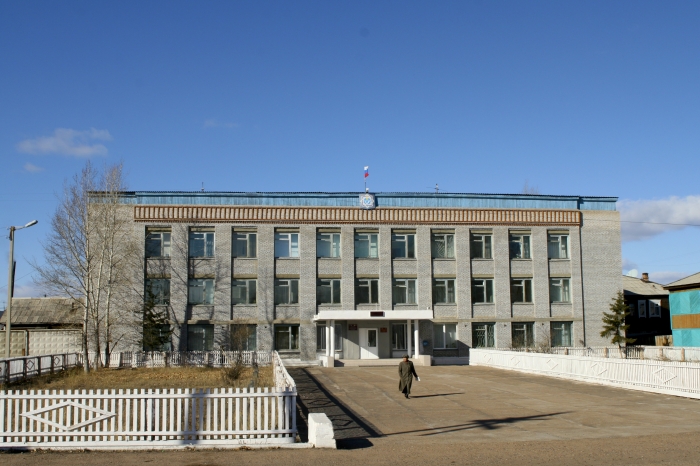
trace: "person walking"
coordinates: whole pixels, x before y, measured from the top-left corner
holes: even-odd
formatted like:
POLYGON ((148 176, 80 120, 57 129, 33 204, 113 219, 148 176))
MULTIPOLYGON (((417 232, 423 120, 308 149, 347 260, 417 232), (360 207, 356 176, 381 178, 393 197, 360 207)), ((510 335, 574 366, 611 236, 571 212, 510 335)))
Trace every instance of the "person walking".
POLYGON ((402 361, 398 367, 399 377, 400 375, 399 391, 403 393, 408 400, 413 380, 414 376, 417 381, 421 381, 415 371, 413 363, 409 359, 409 355, 404 355, 402 361))

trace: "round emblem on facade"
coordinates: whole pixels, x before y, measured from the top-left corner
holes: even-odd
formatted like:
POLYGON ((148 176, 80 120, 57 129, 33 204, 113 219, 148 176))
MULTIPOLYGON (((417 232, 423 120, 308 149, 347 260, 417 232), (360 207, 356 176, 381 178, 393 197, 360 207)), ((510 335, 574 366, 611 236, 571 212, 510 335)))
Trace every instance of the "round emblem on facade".
POLYGON ((368 193, 367 193, 360 195, 359 202, 360 200, 360 207, 363 209, 367 210, 371 210, 375 208, 375 199, 373 195, 368 193))

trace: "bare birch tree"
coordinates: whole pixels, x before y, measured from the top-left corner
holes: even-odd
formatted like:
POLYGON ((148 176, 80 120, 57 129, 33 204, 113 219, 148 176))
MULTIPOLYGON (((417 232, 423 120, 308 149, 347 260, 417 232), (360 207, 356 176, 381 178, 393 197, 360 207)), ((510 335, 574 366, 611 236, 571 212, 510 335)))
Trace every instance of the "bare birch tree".
MULTIPOLYGON (((83 306, 83 350, 85 370, 89 371, 88 351, 91 346, 99 356, 105 349, 105 360, 109 362, 109 355, 113 347, 112 327, 120 317, 130 313, 115 312, 114 303, 116 298, 127 292, 134 277, 128 266, 137 249, 129 230, 129 220, 125 214, 126 210, 121 203, 121 194, 125 189, 122 164, 107 166, 101 172, 88 161, 81 172, 65 183, 63 193, 59 197, 59 205, 51 220, 51 231, 43 245, 44 263, 31 263, 38 275, 37 283, 48 291, 73 298, 83 306)), ((125 300, 119 299, 121 307, 125 300)))

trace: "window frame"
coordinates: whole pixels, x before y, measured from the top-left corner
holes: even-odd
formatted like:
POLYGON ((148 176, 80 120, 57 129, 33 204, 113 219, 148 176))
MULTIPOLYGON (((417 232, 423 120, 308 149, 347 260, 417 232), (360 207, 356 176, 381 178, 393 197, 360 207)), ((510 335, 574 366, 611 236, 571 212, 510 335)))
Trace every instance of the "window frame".
POLYGON ((238 351, 237 345, 235 343, 235 338, 234 334, 239 327, 247 327, 248 335, 243 345, 242 351, 257 351, 257 324, 231 324, 229 329, 231 336, 231 351, 238 351))
POLYGON ((457 349, 458 345, 457 346, 458 340, 457 334, 458 324, 456 323, 439 323, 433 322, 433 349, 444 350, 457 349), (447 341, 449 333, 448 330, 448 326, 453 327, 453 341, 448 345, 447 341), (441 334, 442 346, 438 346, 438 334, 441 334))
POLYGON ((232 306, 257 305, 257 279, 231 279, 231 302, 232 306), (234 302, 234 298, 233 294, 235 288, 245 288, 246 297, 245 302, 234 302), (245 283, 245 286, 238 286, 234 285, 238 282, 239 283, 245 283), (252 287, 252 293, 250 292, 252 287))
POLYGON ((144 284, 144 301, 148 300, 149 292, 154 298, 153 304, 157 306, 170 306, 171 293, 170 288, 171 283, 171 278, 146 278, 144 284), (152 282, 162 282, 167 284, 164 288, 165 293, 152 293, 151 290, 154 283, 152 282))
POLYGON ((456 278, 434 278, 432 286, 433 304, 456 304, 456 278), (437 291, 439 287, 444 287, 444 291, 445 301, 438 301, 437 298, 438 294, 437 291), (450 293, 452 298, 450 301, 450 293))
MULTIPOLYGON (((326 340, 326 323, 319 322, 316 327, 317 331, 317 340, 316 351, 324 351, 327 349, 326 340)), ((335 345, 334 351, 337 353, 343 351, 343 339, 342 335, 343 325, 337 322, 334 329, 335 345)))
POLYGON ((172 233, 170 230, 158 229, 153 229, 153 230, 146 228, 145 247, 145 258, 170 258, 172 251, 172 233), (152 241, 151 236, 160 236, 158 250, 158 254, 153 254, 149 253, 149 241, 152 241), (167 240, 165 239, 165 235, 167 235, 167 240))
POLYGON ((476 323, 472 323, 472 348, 491 348, 495 347, 495 333, 496 327, 495 323, 485 322, 478 322, 476 323), (485 345, 479 345, 478 342, 479 342, 478 333, 483 327, 485 345))
POLYGON ((570 259, 570 243, 569 239, 570 235, 569 233, 548 233, 547 245, 547 249, 548 259, 562 260, 566 260, 570 259), (558 244, 556 257, 553 256, 553 244, 558 244), (562 257, 562 249, 564 254, 562 257), (561 242, 563 238, 565 241, 561 242))
POLYGON ((511 278, 511 302, 515 304, 522 304, 520 303, 530 304, 534 302, 533 295, 532 278, 511 278), (517 293, 515 292, 521 287, 522 289, 522 300, 516 300, 517 293))
POLYGON ((472 304, 492 304, 495 302, 494 285, 494 278, 472 278, 472 304), (476 301, 475 298, 476 294, 475 289, 484 287, 483 295, 484 293, 484 301, 476 301), (490 300, 488 299, 490 290, 490 300))
POLYGON ((317 232, 316 243, 316 257, 320 258, 341 259, 341 232, 317 232), (327 241, 328 245, 329 255, 321 255, 321 245, 327 241), (327 239, 323 237, 328 237, 327 239))
POLYGON ((660 318, 661 316, 661 299, 649 299, 647 309, 649 318, 660 318), (654 313, 652 315, 652 309, 654 309, 654 313))
POLYGON ((215 278, 188 278, 188 305, 207 305, 209 306, 214 304, 215 288, 215 278), (192 302, 192 290, 193 286, 193 282, 202 282, 202 289, 203 287, 202 295, 205 299, 201 302, 192 302), (208 281, 211 283, 211 287, 209 289, 207 286, 208 281), (210 297, 210 301, 206 300, 209 295, 210 297), (208 289, 210 290, 208 295, 208 289))
POLYGON ((416 259, 416 233, 396 233, 392 232, 391 241, 391 247, 392 259, 416 259), (397 247, 403 247, 405 252, 403 256, 396 254, 397 250, 397 247))
POLYGON ((379 302, 379 278, 357 278, 355 281, 355 305, 377 305, 379 302), (369 302, 359 302, 360 288, 367 288, 368 290, 369 302), (373 294, 373 287, 377 293, 373 294), (374 287, 372 285, 373 283, 377 285, 374 287))
POLYGON ((551 346, 554 347, 571 347, 573 340, 573 322, 569 321, 551 321, 550 324, 551 346), (561 334, 559 338, 561 340, 561 344, 555 344, 555 337, 558 331, 561 331, 561 334), (555 329, 556 325, 561 325, 561 329, 555 329), (564 336, 568 337, 568 345, 566 340, 565 342, 564 336))
POLYGON ((276 306, 281 305, 299 305, 299 278, 284 278, 282 279, 275 279, 274 284, 274 302, 276 306), (278 300, 278 288, 289 288, 287 294, 288 298, 287 302, 282 302, 278 300), (295 295, 296 300, 292 299, 295 295))
POLYGON ((379 255, 379 232, 355 232, 354 237, 354 257, 362 259, 378 259, 379 255), (367 248, 368 256, 359 256, 358 251, 362 249, 358 247, 358 243, 362 243, 366 241, 367 243, 367 248), (373 251, 375 255, 372 255, 373 251))
POLYGON ((637 300, 637 317, 640 318, 646 318, 647 316, 647 300, 637 300))
POLYGON ((190 230, 188 234, 188 258, 193 259, 211 259, 215 257, 215 232, 212 230, 190 230), (194 255, 196 248, 193 248, 193 242, 202 240, 203 244, 202 247, 203 255, 194 255), (193 237, 193 236, 202 235, 201 240, 193 237))
POLYGON ((569 277, 550 277, 550 303, 571 303, 571 287, 570 283, 571 281, 569 277), (559 300, 554 300, 555 293, 553 292, 558 286, 560 290, 559 294, 562 298, 565 296, 566 300, 563 299, 559 300), (558 284, 554 282, 560 282, 558 284))
POLYGON ((534 322, 511 322, 511 345, 515 348, 530 348, 534 346, 534 322), (524 336, 522 344, 516 344, 516 332, 522 332, 523 336, 524 336))
POLYGON ((493 260, 493 233, 480 233, 470 232, 470 254, 472 259, 489 260, 493 260), (480 247, 481 255, 476 255, 477 249, 476 245, 480 243, 483 245, 480 247))
POLYGON ((417 304, 417 279, 413 278, 394 278, 392 281, 392 305, 413 305, 417 304), (397 290, 406 290, 403 294, 405 301, 403 302, 397 302, 396 295, 397 297, 397 290), (409 301, 411 294, 411 287, 413 292, 413 301, 409 301))
POLYGON ((275 259, 282 258, 299 258, 300 252, 299 232, 275 232, 274 243, 274 255, 275 259), (287 247, 288 255, 282 255, 282 250, 277 246, 283 243, 287 243, 287 247), (296 249, 294 246, 296 243, 296 249))
POLYGON ((433 259, 455 259, 455 233, 431 233, 431 255, 433 259), (444 242, 444 246, 445 255, 439 255, 436 244, 440 241, 444 242), (450 252, 450 241, 451 243, 451 255, 450 252), (451 241, 448 239, 451 238, 451 241))
POLYGON ((510 259, 515 260, 532 260, 531 251, 531 232, 524 233, 514 232, 509 232, 509 249, 510 259), (518 254, 514 252, 514 245, 518 245, 522 257, 518 257, 518 254))
POLYGON ((187 324, 187 345, 188 351, 213 351, 214 345, 214 324, 187 324), (193 330, 202 328, 203 332, 203 349, 192 349, 191 343, 193 342, 192 336, 195 332, 193 330))
POLYGON ((295 352, 299 351, 300 347, 299 342, 299 324, 274 324, 274 346, 276 351, 289 352, 295 352), (278 348, 278 331, 286 327, 289 337, 288 348, 278 348), (294 333, 294 328, 296 330, 294 333))
POLYGON ((236 231, 234 230, 232 234, 232 257, 237 258, 257 258, 257 232, 247 231, 236 231), (240 236, 245 238, 246 255, 241 255, 237 254, 237 249, 236 245, 239 240, 236 236, 240 236))
POLYGON ((331 305, 341 305, 341 279, 336 279, 318 278, 317 281, 317 299, 316 301, 318 306, 331 305), (325 287, 330 288, 330 302, 321 302, 321 293, 325 287))

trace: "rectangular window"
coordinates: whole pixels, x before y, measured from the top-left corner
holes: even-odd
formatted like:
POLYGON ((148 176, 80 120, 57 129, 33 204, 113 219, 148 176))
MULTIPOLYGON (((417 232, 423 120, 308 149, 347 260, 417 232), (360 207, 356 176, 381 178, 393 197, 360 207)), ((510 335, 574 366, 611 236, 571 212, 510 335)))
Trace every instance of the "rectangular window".
POLYGON ((647 317, 646 312, 646 300, 639 300, 637 301, 638 313, 638 317, 641 318, 645 318, 647 317))
POLYGON ((415 234, 409 233, 411 234, 392 234, 392 241, 391 245, 392 249, 392 259, 411 258, 415 258, 415 234))
MULTIPOLYGON (((317 350, 321 351, 325 351, 327 349, 326 342, 326 326, 323 322, 319 322, 316 327, 317 331, 317 350)), ((334 351, 342 351, 342 340, 343 342, 342 333, 343 324, 335 324, 335 344, 334 351)))
POLYGON ((472 233, 471 236, 471 257, 477 259, 492 259, 492 234, 472 233))
POLYGON ((378 279, 358 279, 356 281, 355 290, 356 304, 378 304, 378 279))
POLYGON ((195 305, 211 305, 214 301, 214 279, 189 279, 188 284, 188 303, 195 305))
POLYGON ((534 323, 518 323, 512 322, 512 346, 516 348, 529 347, 534 346, 534 323))
POLYGON ((551 322, 551 329, 552 347, 568 347, 572 346, 572 322, 551 322))
POLYGON ((212 351, 214 346, 214 325, 187 325, 187 351, 212 351))
POLYGON ((170 305, 170 279, 146 279, 145 286, 145 301, 149 303, 150 299, 154 305, 170 305))
POLYGON ((275 337, 275 350, 282 351, 299 350, 299 325, 275 325, 274 329, 275 337))
POLYGON ((317 257, 322 258, 340 258, 340 233, 317 233, 317 257))
POLYGON ((457 349, 456 330, 457 324, 445 323, 447 324, 439 323, 433 323, 434 339, 434 349, 457 349))
POLYGON ((172 333, 170 325, 166 324, 161 325, 149 326, 143 326, 143 351, 147 351, 168 352, 172 351, 171 337, 172 333))
POLYGON ((407 338, 411 337, 407 333, 407 323, 394 323, 391 325, 392 337, 392 350, 407 350, 407 338))
POLYGON ((257 326, 253 324, 235 324, 231 326, 231 351, 257 351, 257 326))
POLYGON ((354 241, 355 257, 358 258, 378 258, 378 233, 356 233, 354 241))
POLYGON ((510 236, 509 246, 510 248, 510 259, 531 259, 530 250, 530 241, 531 237, 529 233, 511 233, 510 236))
POLYGON ((279 279, 275 281, 275 287, 274 292, 276 305, 294 304, 298 304, 299 300, 299 279, 279 279))
POLYGON ((431 244, 432 258, 455 258, 454 238, 454 234, 433 233, 431 244))
POLYGON ((495 347, 495 323, 474 323, 472 326, 472 347, 476 348, 485 347, 495 347))
POLYGON ((567 278, 550 278, 550 301, 553 303, 561 302, 563 303, 567 303, 571 302, 570 297, 570 280, 567 278))
POLYGON ((299 257, 299 233, 275 233, 275 258, 294 257, 299 257))
POLYGON ((392 295, 394 304, 416 304, 416 279, 394 279, 393 282, 392 295))
POLYGON ((656 299, 652 299, 648 301, 649 305, 649 314, 648 314, 650 318, 655 317, 661 317, 661 300, 656 299))
POLYGON ((147 258, 154 257, 171 257, 171 233, 168 231, 151 231, 147 230, 145 246, 145 253, 147 258))
POLYGON ((214 232, 194 231, 189 231, 189 258, 207 258, 214 257, 214 232))
POLYGON ((317 304, 321 305, 324 304, 341 304, 341 279, 319 279, 317 282, 317 304))
POLYGON ((240 258, 257 258, 257 234, 254 232, 234 232, 233 235, 233 248, 232 246, 233 257, 240 258))
POLYGON ((569 238, 568 234, 548 234, 548 255, 549 259, 569 259, 569 251, 568 242, 569 238))
POLYGON ((472 282, 472 303, 494 303, 493 279, 474 279, 472 282))
POLYGON ((253 280, 233 280, 232 282, 231 301, 232 305, 242 304, 243 305, 256 304, 256 280, 252 279, 253 280))
POLYGON ((511 279, 511 298, 513 303, 532 303, 532 279, 511 279))
POLYGON ((455 279, 434 279, 433 284, 433 298, 434 304, 452 304, 456 302, 455 297, 455 279))

